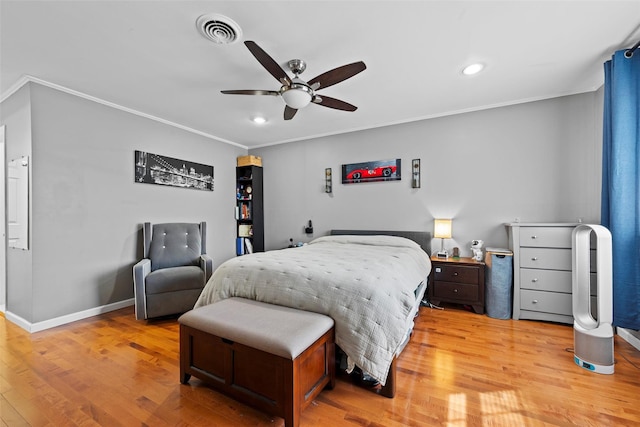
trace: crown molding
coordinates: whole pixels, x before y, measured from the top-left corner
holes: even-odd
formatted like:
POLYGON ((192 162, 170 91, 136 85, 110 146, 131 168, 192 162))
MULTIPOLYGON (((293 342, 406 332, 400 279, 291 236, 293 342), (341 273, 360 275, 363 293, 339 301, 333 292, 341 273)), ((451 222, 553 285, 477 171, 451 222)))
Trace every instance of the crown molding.
POLYGON ((155 116, 133 109, 121 105, 60 85, 29 75, 23 75, 4 93, 0 97, 0 104, 28 83, 34 83, 54 89, 68 94, 94 102, 135 115, 142 117, 170 126, 213 140, 248 150, 248 147, 228 140, 223 139, 207 133, 155 116))

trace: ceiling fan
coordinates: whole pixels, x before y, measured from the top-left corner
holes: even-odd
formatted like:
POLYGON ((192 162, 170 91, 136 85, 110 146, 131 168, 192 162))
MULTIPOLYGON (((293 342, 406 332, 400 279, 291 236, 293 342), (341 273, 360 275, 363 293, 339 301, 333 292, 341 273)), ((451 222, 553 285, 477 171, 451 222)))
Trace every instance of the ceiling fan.
POLYGON ((298 58, 288 61, 288 67, 294 75, 293 79, 289 77, 285 70, 269 55, 253 41, 244 41, 245 45, 262 66, 282 84, 279 91, 269 90, 222 90, 222 94, 251 95, 262 95, 281 96, 285 103, 284 120, 290 120, 294 117, 298 110, 312 103, 330 108, 347 111, 355 111, 357 107, 346 102, 331 97, 317 95, 316 91, 338 83, 356 75, 366 69, 366 65, 361 61, 346 65, 333 69, 315 77, 307 82, 298 77, 306 68, 306 63, 298 58))

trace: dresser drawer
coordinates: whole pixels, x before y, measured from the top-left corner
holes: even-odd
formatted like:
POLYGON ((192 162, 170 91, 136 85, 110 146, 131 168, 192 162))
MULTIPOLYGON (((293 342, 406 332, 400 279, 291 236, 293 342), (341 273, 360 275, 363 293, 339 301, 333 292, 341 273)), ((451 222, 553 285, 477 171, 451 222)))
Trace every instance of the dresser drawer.
POLYGON ((521 289, 526 289, 570 293, 572 292, 572 272, 568 271, 533 269, 520 268, 520 285, 521 289))
POLYGON ((520 249, 520 267, 523 268, 543 269, 558 270, 566 270, 571 271, 572 267, 571 249, 561 249, 524 247, 520 249))
MULTIPOLYGON (((526 289, 559 292, 572 293, 572 271, 567 271, 532 269, 521 268, 520 271, 520 289, 526 289)), ((591 273, 590 277, 591 295, 596 295, 597 287, 597 277, 595 273, 591 273)))
POLYGON ((434 268, 434 280, 437 281, 453 282, 478 285, 479 281, 479 274, 481 270, 479 268, 470 266, 446 265, 442 265, 434 268))
POLYGON ((572 295, 569 293, 563 293, 528 290, 522 289, 520 292, 520 305, 522 310, 526 310, 565 315, 572 316, 572 295))
POLYGON ((573 229, 572 227, 520 227, 520 246, 525 247, 538 247, 561 248, 571 248, 571 237, 573 229))
MULTIPOLYGON (((572 249, 542 248, 524 247, 520 249, 520 268, 544 269, 572 271, 572 249)), ((590 268, 591 272, 596 272, 596 250, 590 250, 590 268)))
POLYGON ((433 296, 438 299, 449 300, 461 300, 473 302, 478 300, 480 296, 479 293, 479 286, 470 284, 457 283, 451 282, 441 282, 436 280, 434 283, 433 296))

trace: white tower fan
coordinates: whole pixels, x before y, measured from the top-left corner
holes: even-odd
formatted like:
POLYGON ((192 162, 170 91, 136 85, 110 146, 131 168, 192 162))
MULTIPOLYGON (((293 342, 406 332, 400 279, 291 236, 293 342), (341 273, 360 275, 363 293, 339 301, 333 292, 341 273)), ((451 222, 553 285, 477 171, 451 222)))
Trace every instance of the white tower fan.
POLYGON ((614 336, 613 331, 612 252, 611 233, 604 226, 583 224, 576 227, 572 233, 573 244, 572 253, 572 299, 574 323, 574 360, 577 365, 590 371, 603 374, 614 374, 614 336), (591 239, 592 231, 595 235, 596 241, 596 264, 597 294, 595 298, 597 303, 597 319, 593 317, 591 310, 591 239))

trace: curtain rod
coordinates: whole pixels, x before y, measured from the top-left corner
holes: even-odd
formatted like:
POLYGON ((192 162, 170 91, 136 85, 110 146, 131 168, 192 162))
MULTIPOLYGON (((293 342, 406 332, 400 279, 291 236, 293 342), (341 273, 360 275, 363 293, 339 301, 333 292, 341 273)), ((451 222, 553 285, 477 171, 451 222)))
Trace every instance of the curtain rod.
POLYGON ((634 51, 640 47, 640 41, 638 41, 633 47, 625 51, 624 56, 627 58, 631 58, 633 55, 634 51))

